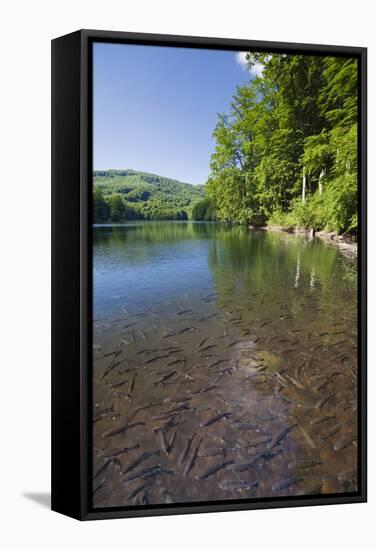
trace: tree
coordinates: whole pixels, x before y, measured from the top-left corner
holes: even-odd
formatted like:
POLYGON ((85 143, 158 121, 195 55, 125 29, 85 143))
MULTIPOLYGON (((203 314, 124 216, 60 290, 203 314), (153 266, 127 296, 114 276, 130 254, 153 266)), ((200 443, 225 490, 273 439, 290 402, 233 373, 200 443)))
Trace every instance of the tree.
POLYGON ((216 213, 214 204, 212 202, 208 197, 202 200, 195 203, 192 210, 192 219, 199 221, 215 221, 216 217, 216 213))
POLYGON ((282 224, 285 218, 289 224, 326 228, 340 232, 356 231, 357 147, 357 59, 299 55, 254 53, 247 56, 249 66, 257 63, 263 65, 262 75, 252 80, 249 84, 237 88, 227 114, 221 114, 213 133, 217 145, 211 159, 211 172, 206 185, 207 195, 216 206, 219 219, 239 223, 261 223, 278 218, 282 224))
POLYGON ((94 223, 101 223, 105 222, 109 220, 110 213, 110 209, 107 203, 104 198, 101 190, 97 188, 94 188, 93 197, 93 219, 94 223))
POLYGON ((110 211, 110 220, 113 222, 119 222, 125 220, 125 206, 123 201, 120 195, 112 195, 107 198, 107 203, 109 207, 110 211))

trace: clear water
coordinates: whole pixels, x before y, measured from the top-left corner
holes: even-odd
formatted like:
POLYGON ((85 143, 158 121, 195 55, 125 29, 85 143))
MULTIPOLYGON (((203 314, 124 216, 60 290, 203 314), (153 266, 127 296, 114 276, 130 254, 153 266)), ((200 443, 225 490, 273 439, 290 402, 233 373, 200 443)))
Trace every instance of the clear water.
POLYGON ((316 239, 208 223, 180 222, 138 222, 125 224, 94 227, 94 410, 93 489, 95 506, 119 506, 349 492, 357 489, 357 373, 357 337, 356 266, 336 248, 316 239))

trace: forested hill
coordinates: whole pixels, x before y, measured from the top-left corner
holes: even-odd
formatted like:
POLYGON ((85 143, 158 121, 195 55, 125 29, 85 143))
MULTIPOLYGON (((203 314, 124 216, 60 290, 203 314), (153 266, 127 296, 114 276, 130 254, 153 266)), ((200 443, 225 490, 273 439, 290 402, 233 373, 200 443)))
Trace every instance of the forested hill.
POLYGON ((153 174, 128 169, 126 170, 102 170, 94 171, 93 212, 94 223, 117 222, 139 219, 182 220, 190 218, 193 205, 204 196, 203 185, 193 185, 153 174))

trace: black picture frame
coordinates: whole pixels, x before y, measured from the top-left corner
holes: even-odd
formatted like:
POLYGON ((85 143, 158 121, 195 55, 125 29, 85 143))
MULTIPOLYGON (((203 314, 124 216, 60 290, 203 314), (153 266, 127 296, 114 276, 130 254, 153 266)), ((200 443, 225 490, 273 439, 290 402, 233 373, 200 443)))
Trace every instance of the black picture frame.
POLYGON ((367 377, 366 356, 367 334, 367 213, 366 167, 367 161, 367 48, 338 46, 272 42, 89 30, 81 30, 52 40, 52 509, 77 519, 84 520, 193 513, 365 502, 367 498, 367 377), (359 436, 358 455, 358 493, 353 493, 238 500, 98 509, 91 506, 91 393, 92 291, 91 272, 92 268, 91 201, 92 153, 92 42, 102 42, 245 51, 249 50, 339 56, 356 56, 359 61, 359 202, 358 279, 358 432, 359 436))

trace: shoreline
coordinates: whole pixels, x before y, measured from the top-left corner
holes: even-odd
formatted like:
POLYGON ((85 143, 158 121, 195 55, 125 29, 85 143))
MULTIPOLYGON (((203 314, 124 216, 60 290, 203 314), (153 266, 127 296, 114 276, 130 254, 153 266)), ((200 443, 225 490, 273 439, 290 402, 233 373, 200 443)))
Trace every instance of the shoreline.
POLYGON ((355 242, 350 239, 332 232, 324 231, 319 231, 315 232, 298 227, 286 229, 281 226, 273 225, 268 225, 260 227, 248 226, 249 230, 258 230, 275 232, 288 233, 298 235, 305 235, 312 238, 316 237, 326 242, 327 243, 337 247, 346 257, 354 260, 357 258, 358 250, 357 242, 355 242))

